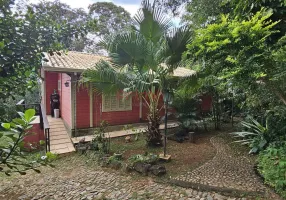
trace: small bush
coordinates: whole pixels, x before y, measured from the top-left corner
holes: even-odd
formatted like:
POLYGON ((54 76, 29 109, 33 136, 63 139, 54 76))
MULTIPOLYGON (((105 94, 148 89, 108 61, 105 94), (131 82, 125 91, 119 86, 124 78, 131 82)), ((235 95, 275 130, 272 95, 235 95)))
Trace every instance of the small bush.
POLYGON ((132 156, 128 159, 131 164, 133 164, 137 162, 142 162, 150 164, 153 164, 157 162, 158 160, 158 156, 154 154, 150 153, 149 154, 147 153, 143 154, 145 155, 140 154, 134 155, 132 156))
POLYGON ((286 142, 282 145, 277 146, 271 145, 264 151, 260 153, 259 158, 259 171, 263 176, 265 179, 265 183, 266 183, 275 188, 275 189, 279 194, 285 198, 286 198, 286 142))

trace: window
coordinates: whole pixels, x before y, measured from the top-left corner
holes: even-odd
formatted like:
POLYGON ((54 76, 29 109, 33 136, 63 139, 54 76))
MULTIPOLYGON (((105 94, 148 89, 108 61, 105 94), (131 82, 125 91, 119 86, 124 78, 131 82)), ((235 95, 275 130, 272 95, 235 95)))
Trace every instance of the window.
POLYGON ((123 99, 122 95, 114 94, 108 95, 102 95, 102 112, 119 111, 127 111, 132 110, 132 96, 128 96, 128 97, 123 99))

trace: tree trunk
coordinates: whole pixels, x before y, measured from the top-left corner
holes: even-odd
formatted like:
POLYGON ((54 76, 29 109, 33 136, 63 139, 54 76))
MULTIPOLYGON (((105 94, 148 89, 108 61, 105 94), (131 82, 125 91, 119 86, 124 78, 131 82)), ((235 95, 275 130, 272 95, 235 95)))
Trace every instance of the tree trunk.
MULTIPOLYGON (((160 127, 160 117, 159 113, 158 104, 160 97, 161 92, 154 93, 150 92, 152 93, 148 95, 149 97, 149 101, 151 102, 146 102, 148 106, 149 110, 148 116, 147 117, 148 121, 147 136, 147 145, 150 146, 162 146, 162 136, 160 132, 159 125, 160 127)), ((147 101, 146 98, 145 101, 147 101)))

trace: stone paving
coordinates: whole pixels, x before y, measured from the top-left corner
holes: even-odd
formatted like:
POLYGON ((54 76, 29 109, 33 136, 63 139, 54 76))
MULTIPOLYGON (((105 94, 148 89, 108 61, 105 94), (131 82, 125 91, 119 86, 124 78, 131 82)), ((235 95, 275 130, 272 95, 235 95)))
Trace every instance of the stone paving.
POLYGON ((155 183, 151 178, 134 176, 129 174, 125 175, 117 171, 104 170, 99 167, 87 167, 86 163, 80 165, 76 162, 66 161, 57 165, 58 167, 54 169, 48 168, 44 168, 41 174, 31 173, 24 176, 17 176, 6 180, 0 179, 0 200, 18 200, 30 199, 35 200, 39 199, 48 200, 66 200, 73 199, 80 200, 103 199, 114 199, 118 200, 123 199, 151 199, 158 200, 162 199, 185 200, 245 200, 248 198, 234 198, 223 196, 217 193, 211 192, 206 192, 169 185, 161 183, 155 183))
POLYGON ((244 156, 234 156, 231 149, 225 142, 222 138, 217 136, 210 139, 217 151, 216 156, 211 160, 198 168, 192 171, 174 178, 172 182, 176 183, 183 185, 205 188, 215 189, 219 191, 226 191, 235 190, 244 192, 257 193, 264 193, 266 189, 259 177, 255 173, 253 167, 253 162, 248 158, 244 156))

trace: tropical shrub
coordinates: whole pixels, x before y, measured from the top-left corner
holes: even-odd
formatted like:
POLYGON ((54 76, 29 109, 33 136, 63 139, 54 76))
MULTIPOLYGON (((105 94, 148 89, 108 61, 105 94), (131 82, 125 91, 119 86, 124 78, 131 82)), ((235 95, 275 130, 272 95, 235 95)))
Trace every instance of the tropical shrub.
POLYGON ((284 141, 284 144, 280 145, 271 145, 264 151, 260 153, 259 158, 258 170, 264 178, 266 183, 275 188, 276 191, 282 195, 282 197, 286 198, 286 144, 284 141))
POLYGON ((245 130, 245 131, 236 132, 230 133, 235 136, 233 137, 239 137, 243 139, 241 140, 235 141, 240 143, 249 145, 251 149, 249 153, 256 153, 264 149, 268 143, 270 139, 269 134, 269 130, 267 124, 265 127, 258 122, 254 119, 252 117, 248 117, 248 118, 250 122, 244 121, 241 122, 241 124, 245 130))
POLYGON ((141 162, 151 164, 153 164, 157 162, 159 158, 158 157, 157 155, 150 153, 145 152, 147 153, 143 154, 139 154, 133 155, 127 160, 133 165, 134 163, 141 162))
POLYGON ((92 139, 91 146, 93 150, 98 151, 102 153, 109 153, 110 149, 110 138, 106 136, 106 130, 109 124, 106 121, 102 120, 99 127, 95 129, 94 133, 95 137, 92 139))
POLYGON ((0 172, 4 173, 9 176, 11 173, 16 172, 20 173, 21 175, 25 175, 27 170, 31 169, 39 173, 40 172, 37 168, 42 165, 48 165, 52 161, 56 158, 56 155, 48 152, 44 155, 38 154, 31 158, 30 154, 23 152, 24 140, 23 142, 25 136, 32 134, 31 129, 32 127, 31 122, 35 120, 35 110, 29 109, 24 112, 26 113, 18 112, 20 117, 13 119, 13 121, 9 123, 2 123, 2 127, 7 131, 0 131, 0 172))

